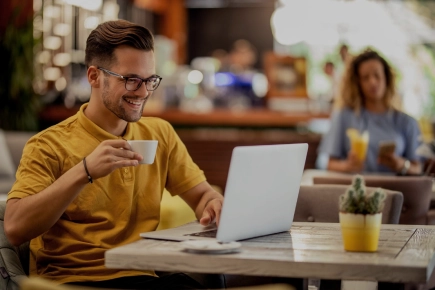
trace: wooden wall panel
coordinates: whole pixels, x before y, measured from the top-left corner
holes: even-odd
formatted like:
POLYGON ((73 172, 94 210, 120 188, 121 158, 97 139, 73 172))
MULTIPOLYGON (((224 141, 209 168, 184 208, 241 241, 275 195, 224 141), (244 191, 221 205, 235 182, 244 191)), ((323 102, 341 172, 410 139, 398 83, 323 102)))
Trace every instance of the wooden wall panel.
POLYGON ((158 32, 176 42, 177 46, 177 64, 183 64, 187 61, 186 60, 187 51, 186 53, 187 30, 186 9, 184 4, 184 0, 135 0, 134 3, 137 7, 151 11, 160 16, 160 21, 158 29, 158 32))
POLYGON ((321 136, 317 134, 303 134, 290 130, 252 130, 210 129, 178 129, 176 130, 186 147, 195 163, 204 171, 209 183, 218 186, 224 190, 226 183, 231 158, 232 150, 237 146, 260 145, 308 143, 309 146, 305 165, 305 169, 314 169, 317 156, 317 149, 321 140, 321 136))
POLYGON ((19 26, 27 21, 28 19, 33 17, 33 0, 2 0, 0 3, 0 36, 5 32, 6 28, 10 23, 15 9, 18 9, 19 14, 18 18, 14 24, 19 26))
POLYGON ((210 56, 215 49, 223 49, 229 52, 236 40, 243 39, 247 40, 256 48, 257 54, 257 60, 254 67, 258 69, 262 69, 262 59, 263 53, 273 50, 273 37, 270 24, 270 18, 275 8, 272 4, 261 7, 241 7, 205 8, 192 8, 187 10, 188 16, 188 63, 194 58, 200 56, 210 56))

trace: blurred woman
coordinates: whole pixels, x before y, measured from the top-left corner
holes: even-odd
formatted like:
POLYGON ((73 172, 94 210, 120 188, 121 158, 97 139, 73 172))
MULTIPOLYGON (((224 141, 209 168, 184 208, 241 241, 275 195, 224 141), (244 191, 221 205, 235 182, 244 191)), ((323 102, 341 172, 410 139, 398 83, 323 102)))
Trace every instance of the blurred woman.
POLYGON ((420 131, 416 120, 398 109, 395 92, 395 77, 389 64, 376 52, 372 50, 367 50, 350 61, 343 79, 341 94, 337 101, 338 110, 334 111, 331 118, 331 127, 329 133, 325 134, 319 148, 319 153, 329 155, 327 170, 353 173, 360 172, 387 172, 405 175, 416 175, 421 173, 421 163, 415 152, 419 144, 420 131), (349 135, 368 131, 369 140, 365 159, 360 159, 362 152, 356 152, 355 147, 352 151, 349 135), (389 144, 380 150, 380 143, 389 144))

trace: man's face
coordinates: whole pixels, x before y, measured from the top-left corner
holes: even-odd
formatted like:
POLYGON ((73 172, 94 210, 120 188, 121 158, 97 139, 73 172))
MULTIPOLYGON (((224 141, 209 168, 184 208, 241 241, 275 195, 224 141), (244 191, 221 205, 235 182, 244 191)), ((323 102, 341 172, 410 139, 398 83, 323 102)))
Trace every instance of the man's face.
MULTIPOLYGON (((125 87, 125 80, 108 74, 104 74, 103 87, 101 96, 103 103, 107 109, 119 118, 128 122, 135 122, 140 119, 147 99, 151 96, 152 92, 147 91, 145 82, 135 91, 128 91, 125 87)), ((107 69, 123 76, 130 77, 139 77, 145 79, 155 74, 155 64, 153 51, 146 51, 140 50, 126 46, 122 46, 115 49, 114 54, 116 60, 111 66, 106 68, 107 69)))

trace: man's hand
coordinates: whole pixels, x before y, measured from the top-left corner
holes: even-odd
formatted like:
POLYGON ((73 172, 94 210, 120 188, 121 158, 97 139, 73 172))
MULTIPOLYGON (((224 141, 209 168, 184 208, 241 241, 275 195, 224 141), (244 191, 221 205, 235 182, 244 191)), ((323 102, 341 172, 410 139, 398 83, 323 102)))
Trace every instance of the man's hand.
MULTIPOLYGON (((10 199, 8 202, 4 220, 5 232, 9 240, 12 244, 17 246, 40 235, 52 227, 64 213, 69 204, 74 200, 86 184, 84 181, 85 172, 82 161, 74 166, 61 176, 52 184, 37 194, 31 195, 21 199, 10 199), (47 204, 50 204, 50 210, 47 210, 47 204)), ((107 140, 102 142, 93 152, 86 157, 86 163, 89 173, 94 180, 107 175, 117 168, 137 165, 142 156, 132 151, 130 145, 124 140, 107 140)))
POLYGON ((222 204, 223 200, 220 196, 216 198, 210 199, 206 204, 201 218, 200 219, 200 224, 204 226, 206 226, 213 222, 216 222, 216 225, 219 226, 220 217, 222 208, 222 204))
POLYGON ((207 181, 205 181, 190 189, 184 193, 180 194, 180 197, 195 211, 195 215, 202 225, 206 226, 213 222, 219 225, 220 217, 223 201, 223 196, 211 187, 207 181))
POLYGON ((119 139, 121 140, 106 140, 100 143, 100 145, 90 154, 86 158, 86 165, 88 169, 89 173, 93 179, 97 179, 105 176, 111 173, 116 169, 123 167, 133 166, 137 166, 139 161, 143 159, 141 155, 132 151, 130 146, 127 141, 119 139))

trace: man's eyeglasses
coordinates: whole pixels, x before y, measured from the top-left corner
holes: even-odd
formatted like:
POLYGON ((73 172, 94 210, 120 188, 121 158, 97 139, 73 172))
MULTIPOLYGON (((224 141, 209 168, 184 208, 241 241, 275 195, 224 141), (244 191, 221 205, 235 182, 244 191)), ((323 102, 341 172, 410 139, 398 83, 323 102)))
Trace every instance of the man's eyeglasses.
POLYGON ((97 68, 113 76, 115 76, 125 80, 125 86, 126 90, 130 91, 134 91, 138 90, 141 86, 144 81, 145 83, 146 89, 149 91, 153 91, 157 89, 162 79, 163 78, 157 75, 144 79, 137 77, 127 77, 108 70, 100 67, 97 68))

